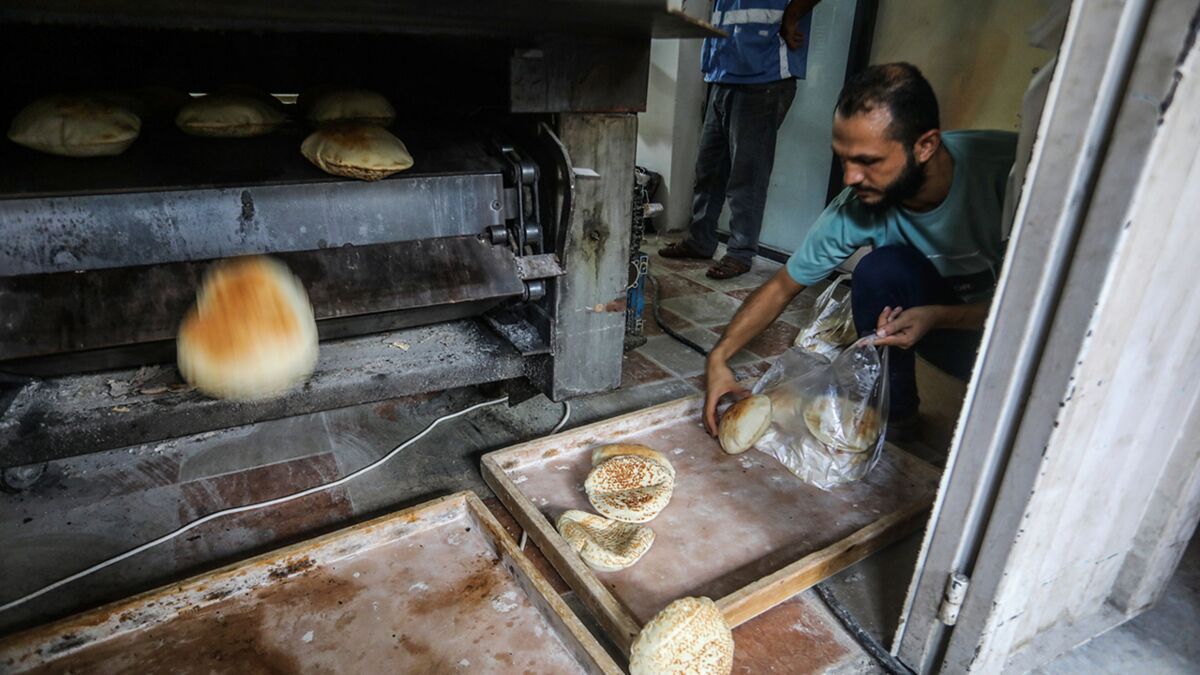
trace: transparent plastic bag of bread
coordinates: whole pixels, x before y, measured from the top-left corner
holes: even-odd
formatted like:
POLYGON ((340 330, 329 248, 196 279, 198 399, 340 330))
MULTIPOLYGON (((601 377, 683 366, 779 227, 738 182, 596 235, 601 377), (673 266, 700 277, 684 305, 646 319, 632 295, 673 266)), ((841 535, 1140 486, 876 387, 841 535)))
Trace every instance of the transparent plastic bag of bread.
POLYGON ((801 320, 801 329, 794 341, 794 346, 833 359, 848 345, 852 344, 857 337, 853 319, 850 293, 841 286, 842 282, 850 278, 849 274, 840 276, 824 290, 817 297, 808 313, 801 320))
POLYGON ((832 359, 804 349, 792 348, 780 356, 754 387, 753 393, 767 395, 772 401, 772 428, 754 445, 757 449, 777 459, 801 480, 825 490, 862 479, 877 463, 883 448, 888 406, 887 347, 875 347, 873 335, 854 343, 832 359))

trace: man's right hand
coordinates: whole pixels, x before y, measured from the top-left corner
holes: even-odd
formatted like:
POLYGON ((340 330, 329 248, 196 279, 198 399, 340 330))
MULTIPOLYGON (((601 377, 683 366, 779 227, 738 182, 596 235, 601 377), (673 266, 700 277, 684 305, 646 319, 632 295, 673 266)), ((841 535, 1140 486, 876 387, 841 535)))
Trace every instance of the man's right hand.
POLYGON ((710 358, 706 365, 706 394, 704 412, 704 420, 705 428, 711 436, 717 436, 718 426, 716 415, 716 409, 721 399, 728 394, 732 394, 737 401, 749 397, 751 393, 739 384, 730 368, 723 362, 716 361, 710 358))

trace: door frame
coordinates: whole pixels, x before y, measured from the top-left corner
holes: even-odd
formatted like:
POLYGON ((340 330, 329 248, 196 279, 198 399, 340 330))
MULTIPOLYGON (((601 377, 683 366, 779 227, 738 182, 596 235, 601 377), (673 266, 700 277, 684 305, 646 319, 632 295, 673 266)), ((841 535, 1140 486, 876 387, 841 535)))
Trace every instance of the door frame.
MULTIPOLYGON (((1178 62, 1191 46, 1197 3, 1190 0, 1090 0, 1073 4, 1028 168, 1007 256, 944 475, 893 645, 893 653, 918 672, 965 672, 978 663, 997 663, 995 654, 980 653, 980 645, 994 611, 993 602, 1023 520, 1061 404, 1069 397, 1072 375, 1087 336, 1134 195, 1161 118, 1161 105, 1172 94, 1178 62), (953 627, 938 618, 951 574, 965 575, 970 583, 953 627)), ((1126 612, 1103 612, 1078 623, 1086 635, 1063 636, 1055 641, 1069 647, 1130 617, 1126 612)))

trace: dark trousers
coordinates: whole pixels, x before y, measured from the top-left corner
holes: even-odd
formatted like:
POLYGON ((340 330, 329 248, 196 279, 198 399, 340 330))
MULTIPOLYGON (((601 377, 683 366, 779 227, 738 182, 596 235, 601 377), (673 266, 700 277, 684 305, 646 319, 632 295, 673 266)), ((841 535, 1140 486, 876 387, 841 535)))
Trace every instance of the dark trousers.
POLYGON ((727 198, 730 206, 730 237, 726 250, 731 257, 749 263, 756 254, 770 176, 773 166, 777 133, 793 101, 796 90, 796 80, 790 79, 759 85, 711 85, 697 159, 689 242, 698 251, 711 255, 717 250, 718 221, 727 198))
MULTIPOLYGON (((914 248, 903 246, 887 246, 876 249, 863 258, 854 269, 852 280, 852 306, 855 326, 860 336, 875 331, 878 318, 884 307, 901 307, 906 309, 919 306, 962 304, 960 292, 985 281, 968 279, 948 280, 940 275, 928 258, 914 248)), ((982 331, 941 329, 928 332, 911 350, 892 348, 889 354, 890 416, 896 420, 917 414, 919 402, 915 372, 915 352, 954 377, 964 380, 969 379, 982 335, 982 331)))

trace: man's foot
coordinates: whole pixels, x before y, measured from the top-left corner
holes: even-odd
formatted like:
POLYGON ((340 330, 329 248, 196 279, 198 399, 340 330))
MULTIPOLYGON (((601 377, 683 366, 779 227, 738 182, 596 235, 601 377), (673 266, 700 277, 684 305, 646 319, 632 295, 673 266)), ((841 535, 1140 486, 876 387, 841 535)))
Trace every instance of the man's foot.
POLYGON ((659 249, 658 254, 664 258, 681 259, 694 259, 709 260, 713 257, 711 254, 706 255, 696 249, 685 239, 668 245, 659 249))
POLYGON ((889 416, 886 427, 886 440, 893 443, 902 443, 914 441, 918 438, 921 426, 919 414, 912 414, 904 417, 899 417, 889 416))
POLYGON ((750 263, 726 255, 717 263, 708 269, 705 275, 709 278, 721 280, 734 278, 750 271, 751 267, 750 263))

